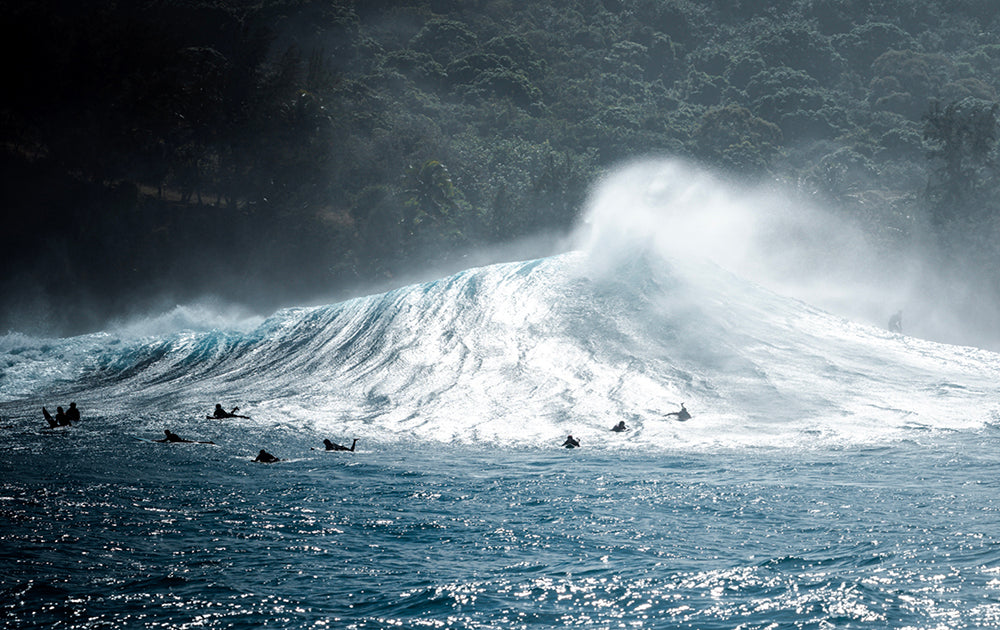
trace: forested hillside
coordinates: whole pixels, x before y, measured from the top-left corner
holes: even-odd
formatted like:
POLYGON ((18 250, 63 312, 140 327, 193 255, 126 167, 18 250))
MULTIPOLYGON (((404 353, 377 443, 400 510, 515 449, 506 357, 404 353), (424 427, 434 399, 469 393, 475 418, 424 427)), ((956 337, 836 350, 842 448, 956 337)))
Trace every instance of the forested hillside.
POLYGON ((971 264, 997 278, 997 93, 1000 88, 1000 10, 992 0, 615 0, 327 0, 64 2, 5 3, 0 28, 7 67, 2 115, 2 198, 6 227, 0 236, 3 304, 0 326, 76 332, 101 325, 105 318, 168 300, 180 301, 210 293, 269 307, 322 292, 389 281, 424 261, 443 264, 471 249, 570 228, 595 178, 623 160, 649 154, 684 156, 748 181, 772 180, 854 216, 886 247, 917 240, 942 253, 941 264, 971 264))

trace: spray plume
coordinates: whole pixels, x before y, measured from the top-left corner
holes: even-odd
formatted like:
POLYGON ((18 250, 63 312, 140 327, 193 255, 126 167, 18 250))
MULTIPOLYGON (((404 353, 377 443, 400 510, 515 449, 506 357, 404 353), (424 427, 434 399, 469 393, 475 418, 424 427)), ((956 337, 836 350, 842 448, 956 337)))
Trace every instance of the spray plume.
MULTIPOLYGON (((883 327, 895 311, 904 310, 904 332, 931 340, 997 348, 991 318, 970 319, 965 308, 970 293, 982 296, 975 278, 943 268, 917 246, 902 252, 876 247, 861 228, 844 215, 802 200, 775 184, 753 186, 733 183, 720 175, 679 159, 665 158, 631 162, 610 173, 594 188, 583 224, 575 236, 575 246, 588 252, 596 268, 612 269, 617 262, 642 253, 664 261, 693 260, 708 261, 732 273, 775 292, 795 298, 855 321, 883 327)), ((981 309, 995 313, 995 307, 981 309)))

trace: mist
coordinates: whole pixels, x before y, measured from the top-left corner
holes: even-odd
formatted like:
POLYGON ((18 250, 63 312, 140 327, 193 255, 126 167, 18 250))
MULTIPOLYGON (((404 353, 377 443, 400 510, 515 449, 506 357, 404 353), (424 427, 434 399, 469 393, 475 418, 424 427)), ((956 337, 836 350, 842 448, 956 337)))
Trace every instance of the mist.
POLYGON ((711 262, 732 273, 782 295, 787 295, 855 322, 884 327, 895 312, 902 310, 903 334, 935 341, 1000 350, 996 316, 1000 302, 983 274, 968 271, 968 266, 944 262, 926 238, 917 235, 904 245, 891 248, 873 240, 840 209, 802 200, 795 192, 773 182, 749 185, 678 158, 654 158, 631 161, 612 171, 596 185, 574 239, 574 247, 587 250, 597 265, 608 266, 635 252, 651 253, 665 261, 694 258, 711 262))
MULTIPOLYGON (((608 270, 638 252, 663 260, 688 259, 707 261, 763 287, 859 323, 885 328, 891 314, 903 311, 903 334, 946 343, 1000 350, 996 316, 1000 302, 985 276, 953 261, 948 265, 919 235, 897 248, 875 242, 840 209, 820 205, 775 182, 748 184, 678 157, 641 158, 619 165, 593 184, 577 225, 567 232, 552 230, 504 243, 465 247, 451 252, 421 251, 406 271, 377 282, 316 284, 280 291, 243 277, 237 286, 243 293, 205 291, 193 296, 166 289, 147 295, 110 316, 99 307, 99 295, 86 296, 74 301, 75 319, 68 327, 88 326, 132 335, 165 333, 171 330, 245 329, 283 307, 328 304, 439 278, 467 269, 503 262, 539 258, 574 250, 585 250, 593 263, 608 270)), ((12 330, 34 334, 51 334, 67 327, 65 316, 55 317, 60 304, 36 287, 9 295, 4 307, 12 330)), ((233 277, 221 275, 218 284, 226 284, 233 277)))

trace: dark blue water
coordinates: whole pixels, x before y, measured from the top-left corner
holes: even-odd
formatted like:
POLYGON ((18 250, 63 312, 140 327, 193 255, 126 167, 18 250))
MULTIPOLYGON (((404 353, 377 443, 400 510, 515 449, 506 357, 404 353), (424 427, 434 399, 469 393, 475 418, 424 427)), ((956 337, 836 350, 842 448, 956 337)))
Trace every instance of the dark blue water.
POLYGON ((6 628, 324 628, 455 627, 459 628, 634 627, 670 628, 993 627, 1000 625, 1000 510, 998 502, 1000 430, 990 427, 966 434, 937 432, 886 447, 817 451, 802 448, 653 453, 414 444, 364 445, 355 453, 326 453, 310 434, 270 430, 230 431, 206 421, 201 426, 219 446, 152 444, 123 434, 129 419, 91 418, 65 435, 9 434, 0 469, 2 619, 6 628), (250 463, 258 443, 289 461, 268 465, 250 463))

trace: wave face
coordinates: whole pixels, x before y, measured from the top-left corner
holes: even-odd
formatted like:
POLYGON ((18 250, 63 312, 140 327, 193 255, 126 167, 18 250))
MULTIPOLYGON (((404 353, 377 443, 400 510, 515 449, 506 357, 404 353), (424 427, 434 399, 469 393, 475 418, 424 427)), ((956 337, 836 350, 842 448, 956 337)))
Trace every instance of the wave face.
MULTIPOLYGON (((745 277, 731 261, 672 246, 690 240, 665 218, 660 229, 646 206, 637 220, 621 210, 623 202, 604 191, 591 211, 588 231, 578 251, 549 258, 471 269, 450 277, 333 305, 282 310, 266 320, 232 325, 192 325, 192 317, 182 317, 183 330, 145 334, 141 327, 57 340, 33 338, 14 333, 0 339, 0 395, 11 413, 33 414, 40 401, 70 395, 87 407, 109 415, 150 408, 179 417, 199 417, 219 401, 232 401, 259 424, 287 424, 320 430, 336 427, 377 440, 423 440, 445 443, 487 442, 520 446, 549 445, 569 432, 596 446, 607 443, 610 427, 622 419, 633 429, 614 448, 824 445, 906 439, 926 429, 971 429, 997 421, 992 394, 1000 373, 998 354, 974 348, 946 345, 897 334, 835 315, 745 277), (684 402, 694 417, 683 424, 665 416, 684 402)), ((671 181, 689 186, 663 202, 673 209, 692 202, 691 179, 679 175, 671 181)), ((727 222, 730 232, 751 232, 743 222, 727 222)), ((715 204, 702 194, 693 196, 698 203, 715 204)), ((711 181, 698 191, 716 189, 711 181)))

